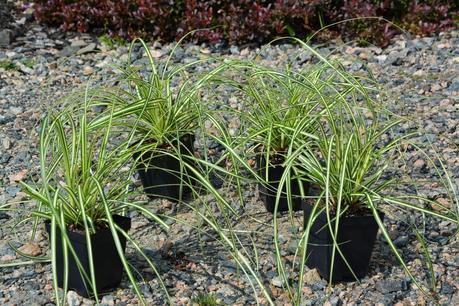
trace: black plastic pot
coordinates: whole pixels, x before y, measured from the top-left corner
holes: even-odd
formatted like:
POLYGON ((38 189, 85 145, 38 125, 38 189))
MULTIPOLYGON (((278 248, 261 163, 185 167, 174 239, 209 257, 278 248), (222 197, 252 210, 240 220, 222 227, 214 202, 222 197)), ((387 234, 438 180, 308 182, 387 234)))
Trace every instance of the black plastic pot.
MULTIPOLYGON (((279 182, 285 170, 284 166, 270 164, 272 165, 268 165, 268 179, 266 184, 259 184, 259 194, 268 212, 273 213, 275 212, 276 197, 279 186, 279 182)), ((291 185, 291 193, 292 211, 298 211, 302 210, 302 200, 299 185, 297 179, 291 179, 290 183, 291 185)), ((285 182, 282 189, 282 193, 279 199, 278 207, 277 211, 280 212, 288 211, 287 187, 285 182)), ((266 160, 264 155, 257 155, 256 158, 257 166, 259 175, 264 178, 266 177, 265 168, 266 170, 266 160)), ((309 183, 303 181, 303 191, 307 196, 309 189, 309 183)))
MULTIPOLYGON (((367 216, 355 216, 341 217, 339 221, 337 241, 344 256, 355 274, 359 279, 366 276, 372 252, 379 227, 372 214, 367 216)), ((332 283, 343 281, 355 281, 356 279, 337 250, 335 252, 335 257, 333 271, 331 271, 331 263, 333 248, 333 241, 327 221, 326 213, 322 212, 311 226, 308 243, 306 265, 311 269, 316 268, 321 276, 328 281, 332 278, 332 283)), ((304 224, 305 228, 312 211, 312 206, 304 205, 304 224)), ((384 213, 378 212, 381 219, 384 220, 384 213)), ((332 222, 332 229, 335 225, 334 220, 332 222)))
MULTIPOLYGON (((94 263, 97 292, 100 293, 116 287, 121 281, 123 270, 123 266, 120 258, 110 229, 106 228, 91 236, 91 243, 93 255, 93 265, 94 263)), ((74 290, 80 295, 86 297, 93 295, 90 285, 80 273, 75 259, 68 248, 68 289, 74 290)), ((87 244, 85 234, 71 231, 67 231, 67 235, 88 277, 90 277, 90 270, 87 244)), ((58 285, 62 288, 64 281, 64 263, 61 234, 59 230, 56 233, 56 258, 58 285)), ((123 216, 113 215, 114 222, 125 231, 129 230, 131 226, 131 219, 123 216)), ((118 236, 124 251, 126 246, 126 238, 120 232, 118 236)), ((46 230, 50 235, 50 222, 46 222, 46 230)))
MULTIPOLYGON (((174 153, 173 151, 169 152, 159 151, 154 153, 150 152, 134 153, 133 157, 137 160, 140 155, 140 161, 137 166, 137 169, 145 192, 151 199, 162 198, 177 202, 181 201, 185 195, 189 194, 191 190, 189 186, 194 181, 185 169, 181 170, 180 160, 170 154, 174 153)), ((189 134, 182 137, 180 141, 180 151, 182 157, 193 156, 194 151, 193 147, 194 135, 189 134)))

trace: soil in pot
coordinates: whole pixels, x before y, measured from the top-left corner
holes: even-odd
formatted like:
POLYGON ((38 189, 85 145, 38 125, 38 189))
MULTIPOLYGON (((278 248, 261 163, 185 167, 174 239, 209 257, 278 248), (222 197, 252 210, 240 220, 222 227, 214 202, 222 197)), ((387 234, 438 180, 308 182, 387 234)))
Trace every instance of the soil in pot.
MULTIPOLYGON (((97 292, 100 293, 107 291, 115 287, 120 283, 124 269, 110 230, 107 226, 91 236, 91 241, 93 256, 93 262, 95 269, 95 273, 97 292)), ((68 254, 68 288, 75 291, 80 295, 86 297, 93 295, 89 283, 84 281, 85 279, 81 274, 75 259, 69 249, 68 254)), ((88 251, 85 234, 80 231, 67 230, 67 235, 86 273, 90 278, 90 273, 88 251)), ((57 261, 56 259, 58 284, 62 288, 64 281, 64 260, 62 246, 62 240, 60 231, 56 231, 56 251, 57 261)), ((125 231, 129 230, 131 226, 131 219, 123 216, 113 215, 114 222, 125 231)), ((126 246, 126 238, 120 232, 118 236, 124 251, 126 246)), ((50 235, 50 222, 46 222, 46 229, 50 235)))
MULTIPOLYGON (((379 227, 370 211, 368 211, 368 214, 360 216, 342 216, 339 221, 337 241, 343 254, 358 279, 365 277, 368 271, 369 263, 379 227)), ((331 263, 333 248, 333 241, 327 221, 326 213, 322 212, 312 225, 309 234, 306 264, 310 269, 317 268, 321 276, 328 281, 332 278, 332 283, 343 281, 354 281, 356 280, 351 271, 337 250, 335 252, 335 257, 333 271, 331 271, 331 263)), ((305 228, 312 211, 313 207, 309 205, 304 205, 304 224, 305 228)), ((379 212, 380 219, 384 220, 384 214, 379 212)), ((334 220, 331 227, 334 228, 334 220)))
MULTIPOLYGON (((278 190, 280 181, 285 171, 285 167, 281 166, 283 159, 278 157, 276 160, 272 160, 268 167, 268 181, 264 184, 259 184, 259 194, 268 212, 273 213, 275 212, 276 197, 278 190)), ((291 179, 290 183, 292 210, 294 211, 298 211, 302 210, 302 199, 299 184, 296 179, 291 179)), ((288 203, 286 182, 283 187, 281 196, 279 200, 277 212, 289 211, 288 203)), ((261 154, 256 156, 257 169, 260 176, 264 178, 266 175, 266 160, 264 155, 261 154)), ((309 183, 303 181, 303 192, 307 195, 309 191, 309 183)))
MULTIPOLYGON (((133 156, 136 160, 140 157, 140 161, 138 164, 137 169, 145 192, 151 199, 162 198, 168 199, 175 202, 181 201, 185 196, 191 192, 190 184, 194 181, 184 168, 181 169, 180 160, 172 155, 175 152, 170 148, 166 148, 153 152, 136 152, 133 156)), ((183 160, 187 156, 193 156, 194 151, 193 147, 194 135, 189 134, 184 136, 180 140, 180 151, 183 160)))

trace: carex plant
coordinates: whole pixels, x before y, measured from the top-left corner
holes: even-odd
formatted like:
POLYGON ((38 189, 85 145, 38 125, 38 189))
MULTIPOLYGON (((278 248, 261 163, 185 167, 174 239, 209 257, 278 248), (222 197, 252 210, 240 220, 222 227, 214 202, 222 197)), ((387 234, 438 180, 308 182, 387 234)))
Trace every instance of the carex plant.
MULTIPOLYGON (((139 41, 150 65, 149 70, 145 71, 130 62, 123 68, 119 86, 104 89, 96 94, 90 106, 102 106, 106 109, 89 123, 89 130, 95 130, 110 124, 116 132, 126 136, 123 142, 127 160, 131 159, 144 184, 144 189, 149 196, 155 198, 159 197, 176 201, 195 212, 198 233, 210 230, 215 238, 230 252, 243 273, 250 276, 249 281, 254 289, 256 285, 266 294, 262 281, 253 270, 250 255, 240 251, 241 246, 232 228, 232 216, 237 214, 230 202, 209 180, 209 172, 214 171, 231 178, 235 175, 217 164, 212 163, 206 156, 208 149, 204 141, 203 158, 194 157, 192 143, 196 130, 207 136, 204 126, 204 120, 212 120, 219 126, 220 138, 229 139, 228 131, 214 115, 210 113, 204 101, 200 98, 200 91, 216 76, 228 69, 228 64, 216 65, 214 69, 197 75, 193 75, 194 79, 186 79, 187 70, 198 64, 201 60, 178 67, 169 67, 175 47, 164 63, 156 62, 144 41, 139 41), (147 185, 149 180, 141 178, 148 172, 153 176, 160 176, 154 189, 147 185), (194 198, 183 199, 181 192, 188 188, 194 198), (155 162, 164 156, 168 157, 162 165, 155 162), (162 186, 172 187, 164 192, 157 187, 162 186), (207 192, 211 197, 197 195, 207 192)), ((179 220, 169 213, 162 217, 194 227, 192 220, 179 220)), ((133 41, 129 52, 134 52, 135 45, 133 41)))
MULTIPOLYGON (((295 233, 298 243, 294 260, 287 262, 281 254, 278 213, 273 215, 272 224, 265 224, 262 219, 256 221, 272 228, 277 269, 288 297, 297 305, 301 305, 305 267, 317 268, 320 274, 330 282, 359 279, 366 274, 372 246, 364 246, 363 242, 374 241, 378 230, 406 272, 421 289, 423 285, 414 277, 402 255, 393 242, 384 224, 384 217, 401 211, 458 223, 457 211, 449 210, 440 211, 429 208, 429 204, 439 204, 418 194, 408 194, 398 186, 411 183, 394 179, 391 162, 404 157, 400 148, 401 142, 414 142, 413 134, 399 134, 397 127, 403 119, 392 114, 373 98, 378 92, 372 80, 358 78, 302 42, 296 41, 317 59, 316 64, 306 66, 298 70, 269 68, 252 61, 223 60, 208 72, 187 78, 188 74, 201 60, 179 66, 171 65, 174 49, 164 63, 156 62, 145 42, 138 40, 131 45, 130 55, 139 43, 148 60, 148 70, 129 60, 116 87, 90 91, 73 100, 78 111, 51 112, 42 122, 40 133, 40 181, 22 184, 31 201, 26 209, 21 206, 14 208, 27 214, 23 222, 32 221, 39 227, 44 223, 50 235, 51 256, 56 302, 62 303, 58 289, 76 289, 71 276, 79 275, 78 280, 82 287, 78 292, 96 297, 116 283, 104 285, 98 257, 106 258, 109 249, 113 252, 110 262, 118 262, 126 274, 142 303, 146 304, 139 288, 138 280, 141 275, 135 273, 125 254, 126 243, 143 257, 156 273, 155 264, 129 232, 129 214, 135 210, 167 228, 164 218, 190 226, 198 232, 213 237, 232 256, 257 296, 261 290, 268 303, 274 304, 258 270, 258 251, 255 243, 248 248, 242 235, 257 234, 233 229, 234 218, 232 200, 209 182, 209 171, 218 171, 232 183, 243 205, 246 186, 241 181, 259 184, 261 195, 270 195, 272 212, 287 211, 292 222, 296 203, 304 212, 303 230, 295 233), (244 108, 230 111, 229 116, 237 116, 241 121, 240 131, 232 135, 222 122, 220 114, 210 112, 200 95, 215 82, 236 89, 244 108), (159 217, 151 212, 149 204, 139 202, 130 185, 133 170, 138 171, 148 196, 174 199, 194 212, 193 219, 182 220, 172 214, 159 217), (230 161, 228 167, 193 156, 193 141, 196 130, 222 145, 226 151, 220 159, 230 161), (206 133, 204 120, 210 121, 218 130, 217 134, 206 133), (195 197, 186 202, 182 195, 187 187, 195 197), (98 251, 99 236, 111 244, 98 251), (97 115, 91 112, 92 106, 102 106, 106 109, 97 115), (160 174, 152 189, 150 178, 160 174), (314 185, 317 193, 308 193, 309 185, 314 185), (359 267, 355 261, 366 261, 367 266, 359 267), (255 159, 257 170, 247 161, 255 159)), ((166 289, 158 272, 158 278, 168 298, 166 289)))
POLYGON ((231 116, 237 116, 241 122, 240 130, 232 139, 230 154, 237 154, 239 162, 234 169, 241 167, 248 171, 249 177, 259 183, 259 191, 268 212, 301 210, 301 197, 308 193, 308 184, 301 184, 298 180, 298 170, 300 166, 292 156, 304 146, 304 142, 308 142, 315 137, 314 132, 324 110, 323 104, 319 99, 320 88, 315 91, 305 87, 302 83, 303 78, 313 79, 320 78, 321 71, 312 69, 308 71, 303 70, 299 72, 293 71, 288 67, 284 69, 274 69, 248 61, 234 61, 228 65, 238 79, 227 79, 226 83, 237 90, 243 106, 241 110, 230 110, 231 116), (255 170, 248 167, 247 160, 255 160, 255 170), (292 163, 285 165, 288 159, 292 163), (285 179, 280 180, 285 173, 285 179))
MULTIPOLYGON (((283 286, 294 303, 301 304, 305 267, 314 268, 331 284, 340 281, 358 280, 366 275, 374 241, 379 230, 404 270, 422 292, 429 294, 419 280, 414 277, 401 253, 392 241, 384 224, 385 215, 393 216, 399 212, 420 214, 421 218, 433 218, 459 223, 456 210, 433 210, 430 205, 440 205, 418 193, 406 194, 406 190, 417 190, 413 188, 401 189, 401 184, 408 186, 414 182, 397 180, 394 176, 393 161, 405 159, 399 145, 410 142, 415 148, 415 133, 403 134, 398 126, 408 120, 390 112, 377 98, 379 89, 373 79, 355 76, 342 68, 338 62, 333 62, 302 42, 298 42, 318 59, 318 64, 305 67, 301 72, 282 72, 251 63, 237 62, 231 67, 247 78, 237 82, 231 80, 227 83, 242 90, 247 101, 255 101, 250 112, 243 112, 239 114, 245 124, 232 144, 245 150, 232 150, 233 154, 256 154, 260 152, 268 159, 272 153, 286 154, 280 164, 286 169, 294 169, 294 178, 307 184, 313 184, 319 193, 306 195, 307 201, 302 201, 304 208, 304 229, 301 233, 293 267, 282 259, 278 235, 278 219, 273 217, 273 231, 277 269, 283 280, 283 286)), ((452 184, 445 167, 435 167, 446 188, 457 202, 452 184)), ((278 186, 288 185, 290 171, 284 170, 275 189, 277 203, 284 191, 278 186)), ((248 171, 261 183, 266 183, 268 177, 256 171, 248 171)), ((250 170, 245 162, 250 156, 239 157, 243 166, 250 170)), ((437 154, 431 160, 437 160, 443 165, 437 154)), ((425 261, 431 262, 430 256, 425 261)), ((286 190, 287 195, 293 191, 286 190)))
POLYGON ((202 118, 205 117, 206 106, 199 98, 199 92, 213 76, 223 70, 223 66, 201 74, 190 74, 189 71, 194 69, 205 60, 197 60, 187 64, 179 65, 171 65, 175 51, 180 42, 175 45, 165 62, 159 62, 153 57, 149 48, 142 40, 134 40, 129 50, 129 60, 125 67, 121 67, 122 76, 118 85, 107 92, 98 100, 98 105, 103 105, 107 107, 105 112, 95 120, 91 129, 105 124, 110 117, 114 126, 121 128, 129 134, 126 142, 132 154, 146 193, 153 198, 167 198, 174 201, 182 201, 184 193, 190 193, 196 179, 186 169, 191 166, 195 167, 200 165, 194 161, 194 147, 195 133, 202 128, 202 118), (137 65, 131 61, 131 54, 140 46, 148 61, 148 65, 137 65))
MULTIPOLYGON (((384 216, 400 213, 417 213, 425 217, 432 217, 457 223, 457 216, 451 211, 438 212, 428 207, 431 200, 416 194, 405 194, 400 186, 414 183, 400 180, 394 173, 393 160, 404 159, 400 146, 404 142, 412 142, 417 133, 399 133, 398 127, 405 119, 396 116, 382 106, 377 106, 373 103, 365 103, 365 96, 362 90, 360 99, 354 100, 348 98, 329 112, 317 130, 313 145, 302 151, 297 158, 303 166, 304 175, 310 183, 316 185, 321 192, 304 208, 304 231, 297 251, 300 258, 299 271, 299 284, 303 282, 304 267, 317 268, 322 277, 326 278, 330 284, 340 281, 358 280, 366 275, 370 258, 377 232, 379 231, 395 256, 414 284, 427 294, 422 285, 414 276, 400 252, 393 242, 384 224, 384 216), (364 115, 370 105, 373 111, 370 117, 364 115)), ((296 293, 297 303, 301 292, 299 288, 296 293)))
MULTIPOLYGON (((145 259, 155 272, 155 265, 145 254, 137 242, 129 234, 130 223, 129 212, 136 210, 154 220, 166 228, 168 227, 163 221, 130 197, 129 172, 124 169, 126 160, 124 149, 110 141, 111 121, 101 129, 90 131, 89 111, 86 107, 84 112, 75 114, 66 110, 48 114, 42 121, 40 129, 40 180, 34 183, 22 183, 25 192, 30 199, 28 207, 10 208, 20 210, 26 214, 24 221, 33 221, 36 227, 44 224, 49 236, 54 290, 57 304, 65 303, 58 291, 59 286, 66 292, 70 289, 75 290, 85 296, 93 296, 97 301, 100 293, 118 285, 124 270, 142 302, 143 298, 132 267, 129 263, 125 254, 126 240, 145 259)), ((84 105, 89 105, 89 97, 85 97, 84 105)))
POLYGON ((255 106, 254 111, 242 114, 242 119, 246 129, 241 141, 253 144, 248 148, 247 153, 255 157, 260 185, 260 192, 269 212, 302 210, 302 199, 309 194, 309 183, 299 178, 301 164, 297 162, 296 156, 302 151, 306 144, 311 144, 316 137, 317 124, 328 108, 333 108, 336 103, 335 99, 323 100, 324 85, 318 83, 325 71, 318 66, 295 72, 288 68, 281 71, 259 67, 249 77, 246 85, 241 88, 248 99, 247 103, 255 106), (304 79, 311 83, 306 85, 304 79))
MULTIPOLYGON (((241 146, 252 143, 247 151, 251 156, 255 155, 258 169, 256 179, 261 186, 260 190, 270 195, 272 212, 286 210, 302 210, 306 199, 312 197, 308 189, 311 183, 320 189, 305 166, 305 161, 309 155, 315 158, 321 153, 318 145, 330 132, 331 128, 327 123, 347 121, 341 114, 351 109, 358 113, 357 97, 365 97, 368 108, 374 102, 366 96, 366 90, 357 79, 335 64, 323 58, 318 64, 310 65, 298 71, 287 69, 281 71, 260 66, 256 67, 247 82, 241 87, 248 101, 253 101, 254 110, 240 115, 246 125, 239 142, 241 146), (278 172, 275 180, 271 174, 278 172)), ((290 268, 284 266, 278 239, 278 219, 273 217, 273 231, 278 273, 283 277, 289 296, 298 302, 302 294, 293 292, 287 272, 290 268)), ((265 204, 270 199, 265 195, 265 204)))

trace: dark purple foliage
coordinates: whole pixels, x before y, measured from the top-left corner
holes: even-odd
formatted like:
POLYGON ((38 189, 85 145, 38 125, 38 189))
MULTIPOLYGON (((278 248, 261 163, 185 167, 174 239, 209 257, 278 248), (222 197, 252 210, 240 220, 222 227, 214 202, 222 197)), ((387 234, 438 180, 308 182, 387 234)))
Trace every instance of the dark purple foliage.
MULTIPOLYGON (((207 28, 207 30, 196 32, 192 39, 198 42, 258 43, 267 41, 279 36, 292 35, 303 38, 325 26, 348 19, 363 17, 382 17, 391 21, 415 34, 426 34, 456 27, 458 20, 458 5, 456 1, 438 0, 314 0, 307 1, 287 0, 112 0, 35 0, 35 17, 41 22, 61 27, 61 29, 84 32, 107 33, 113 37, 128 39, 139 37, 147 39, 162 39, 168 41, 179 38, 191 30, 207 28)), ((332 35, 340 35, 346 38, 356 38, 384 45, 398 32, 397 28, 382 20, 374 19, 358 19, 358 20, 340 23, 329 28, 321 34, 325 37, 332 35)))

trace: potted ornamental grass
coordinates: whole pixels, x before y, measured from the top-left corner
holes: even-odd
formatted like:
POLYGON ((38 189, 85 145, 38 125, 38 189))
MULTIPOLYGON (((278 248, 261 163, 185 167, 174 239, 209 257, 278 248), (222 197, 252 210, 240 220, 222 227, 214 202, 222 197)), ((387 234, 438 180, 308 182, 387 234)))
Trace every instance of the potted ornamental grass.
POLYGON ((330 129, 318 138, 313 149, 304 151, 298 158, 302 163, 310 181, 320 187, 321 192, 312 205, 305 205, 304 224, 307 247, 304 248, 303 261, 310 268, 316 268, 321 276, 331 283, 359 280, 367 275, 369 263, 378 232, 379 230, 394 253, 410 276, 412 276, 384 227, 385 209, 389 208, 416 211, 456 222, 454 216, 438 213, 419 204, 420 197, 407 195, 399 196, 393 195, 391 190, 401 183, 387 171, 394 156, 399 153, 399 147, 402 142, 410 139, 414 134, 396 134, 393 130, 400 124, 401 120, 393 120, 389 118, 368 122, 358 115, 329 122, 330 129))
POLYGON ((167 227, 161 220, 141 205, 129 198, 129 174, 126 170, 126 157, 121 148, 109 143, 111 124, 97 131, 89 132, 89 125, 86 113, 78 115, 75 120, 73 112, 63 111, 57 114, 50 114, 43 119, 40 132, 40 161, 41 179, 34 184, 22 182, 23 189, 30 199, 37 204, 22 211, 31 214, 26 218, 37 221, 42 220, 49 235, 53 282, 58 303, 58 286, 66 291, 71 289, 86 297, 93 296, 98 300, 98 295, 119 285, 125 271, 138 295, 143 298, 125 255, 126 242, 130 241, 134 247, 149 263, 155 269, 152 263, 128 233, 132 222, 126 213, 133 210, 137 210, 167 227))
POLYGON ((364 127, 360 125, 345 126, 334 134, 327 137, 320 137, 316 147, 318 151, 298 157, 302 161, 311 181, 322 189, 318 201, 313 205, 304 205, 304 225, 309 231, 308 249, 306 265, 311 268, 316 268, 322 277, 332 282, 355 280, 364 277, 367 273, 370 258, 379 228, 379 224, 383 224, 384 214, 379 208, 373 197, 393 183, 395 179, 388 179, 383 176, 389 160, 385 158, 387 153, 394 149, 398 142, 397 140, 381 146, 381 138, 394 124, 389 124, 380 128, 376 126, 364 127))
POLYGON ((242 130, 239 141, 241 147, 249 145, 248 154, 255 157, 256 164, 257 180, 259 184, 259 194, 269 212, 273 213, 277 211, 298 211, 302 209, 303 198, 309 194, 310 184, 304 176, 305 171, 301 171, 302 165, 296 158, 309 142, 315 139, 319 121, 326 113, 327 109, 333 108, 337 100, 322 97, 324 88, 321 80, 325 70, 315 67, 297 72, 286 69, 281 71, 257 65, 252 65, 246 79, 239 87, 244 95, 245 103, 252 108, 250 112, 241 111, 242 130))
POLYGON ((193 175, 186 169, 191 166, 195 166, 194 159, 194 147, 195 131, 198 127, 197 121, 202 111, 203 104, 198 100, 198 91, 212 74, 207 74, 194 80, 186 79, 185 75, 186 69, 200 62, 195 62, 182 66, 171 68, 169 64, 174 53, 175 47, 160 70, 147 45, 141 39, 133 40, 129 53, 129 57, 139 41, 149 61, 148 67, 138 66, 129 60, 126 67, 122 69, 123 76, 119 84, 126 84, 118 86, 112 90, 111 94, 105 94, 99 103, 107 106, 106 112, 93 122, 91 129, 105 124, 108 118, 112 119, 114 126, 122 127, 129 133, 128 142, 135 164, 146 194, 151 198, 165 198, 176 202, 182 200, 185 194, 190 192, 194 182, 193 175))

